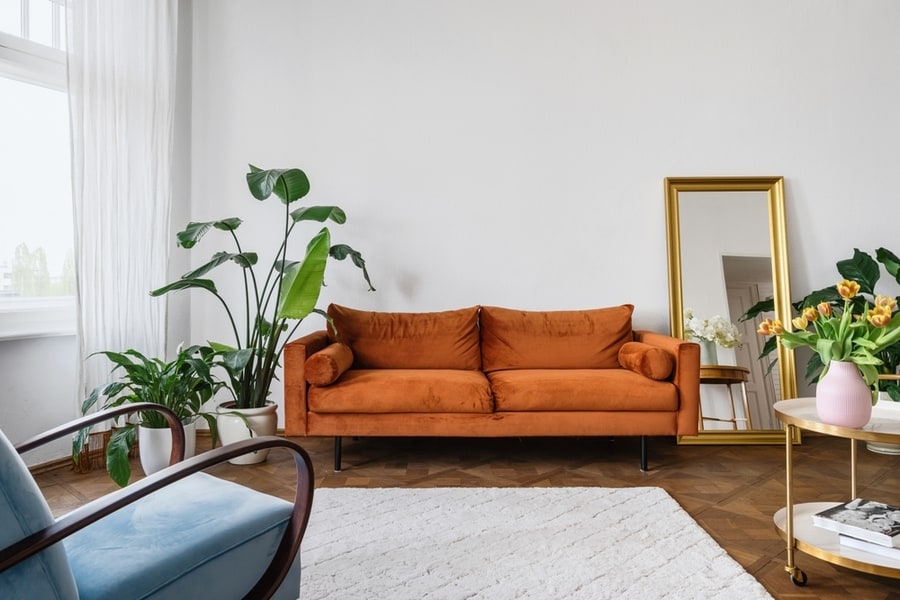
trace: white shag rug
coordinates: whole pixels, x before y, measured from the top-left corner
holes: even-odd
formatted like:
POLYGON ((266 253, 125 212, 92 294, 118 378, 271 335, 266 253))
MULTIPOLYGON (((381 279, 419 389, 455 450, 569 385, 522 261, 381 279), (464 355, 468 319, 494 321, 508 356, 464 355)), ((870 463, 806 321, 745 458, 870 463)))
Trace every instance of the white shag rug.
POLYGON ((357 600, 558 599, 704 599, 741 600, 772 599, 763 586, 730 557, 663 489, 651 487, 625 488, 579 488, 474 488, 386 489, 328 488, 316 489, 310 523, 301 547, 301 599, 357 600))

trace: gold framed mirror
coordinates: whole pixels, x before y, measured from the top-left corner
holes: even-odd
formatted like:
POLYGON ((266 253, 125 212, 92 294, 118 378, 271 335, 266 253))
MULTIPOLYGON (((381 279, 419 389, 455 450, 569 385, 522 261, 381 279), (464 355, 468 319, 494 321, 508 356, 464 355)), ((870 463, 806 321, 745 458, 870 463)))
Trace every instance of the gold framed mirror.
POLYGON ((671 335, 686 340, 685 315, 688 309, 698 320, 720 317, 740 330, 742 343, 735 347, 709 346, 701 367, 701 415, 699 435, 679 436, 678 444, 784 444, 784 433, 772 410, 775 401, 797 397, 797 384, 793 351, 778 344, 776 366, 769 372, 768 359, 758 359, 765 340, 756 331, 758 321, 769 315, 789 323, 791 313, 784 203, 783 177, 674 177, 665 179, 667 238, 671 335), (740 318, 751 305, 770 297, 774 300, 774 314, 762 315, 755 321, 739 322, 740 318))

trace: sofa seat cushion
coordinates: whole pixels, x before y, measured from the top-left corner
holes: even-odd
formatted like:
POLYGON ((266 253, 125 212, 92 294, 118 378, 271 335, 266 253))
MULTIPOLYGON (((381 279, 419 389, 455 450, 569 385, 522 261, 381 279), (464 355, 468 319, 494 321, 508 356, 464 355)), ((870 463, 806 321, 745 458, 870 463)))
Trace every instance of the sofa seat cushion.
POLYGON ((321 413, 491 413, 493 409, 492 394, 486 377, 481 371, 422 369, 350 369, 336 383, 325 387, 311 386, 308 391, 308 404, 311 411, 321 413))
POLYGON ((478 327, 478 307, 438 312, 408 313, 364 311, 331 304, 326 311, 332 320, 333 326, 328 328, 329 338, 333 341, 340 341, 351 347, 354 358, 354 367, 362 369, 458 369, 481 370, 481 356, 478 327))
POLYGON ((678 407, 678 392, 673 383, 652 380, 626 369, 600 369, 512 370, 492 372, 488 376, 493 389, 496 411, 676 411, 678 407))
POLYGON ((618 353, 622 345, 633 340, 632 323, 633 305, 585 310, 555 311, 525 311, 486 306, 481 309, 481 336, 483 369, 487 371, 506 369, 592 369, 619 368, 618 353))

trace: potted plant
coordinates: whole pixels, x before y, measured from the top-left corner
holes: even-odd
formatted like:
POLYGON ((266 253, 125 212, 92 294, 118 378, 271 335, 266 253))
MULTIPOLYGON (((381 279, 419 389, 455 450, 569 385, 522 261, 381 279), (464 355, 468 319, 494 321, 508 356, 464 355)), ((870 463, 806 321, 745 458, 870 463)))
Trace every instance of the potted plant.
MULTIPOLYGON (((759 333, 779 339, 787 348, 810 347, 814 352, 806 374, 818 373, 816 392, 816 407, 819 417, 824 423, 857 428, 868 422, 873 404, 878 401, 879 375, 882 370, 896 368, 896 364, 887 365, 900 343, 900 319, 895 319, 898 303, 895 298, 875 293, 875 284, 880 276, 879 264, 867 254, 855 248, 853 258, 837 263, 838 271, 846 277, 835 286, 813 292, 796 305, 799 315, 791 320, 792 331, 779 320, 765 319, 759 327, 759 333)), ((893 276, 900 270, 900 261, 890 252, 880 247, 877 253, 878 259, 893 276)))
POLYGON ((701 319, 695 316, 691 308, 684 308, 684 333, 697 341, 701 347, 701 365, 718 365, 717 345, 726 348, 732 348, 741 345, 741 335, 736 326, 719 315, 715 315, 707 319, 701 319))
MULTIPOLYGON (((837 271, 844 279, 859 286, 857 291, 849 301, 850 314, 863 315, 869 306, 876 305, 876 286, 882 276, 879 264, 900 284, 900 259, 892 252, 884 248, 878 248, 874 257, 856 248, 852 257, 836 263, 837 271)), ((867 381, 892 400, 900 402, 900 384, 896 381, 877 379, 878 374, 894 375, 900 365, 900 339, 885 346, 880 345, 877 349, 869 349, 872 359, 866 358, 867 381)), ((791 305, 799 317, 806 309, 817 308, 824 303, 830 306, 830 310, 839 314, 844 311, 845 300, 835 285, 811 292, 791 305)), ((820 352, 814 352, 808 361, 805 376, 809 383, 818 381, 826 364, 820 352)), ((754 304, 739 320, 744 321, 775 310, 772 298, 754 304)), ((776 350, 777 337, 772 337, 766 341, 759 358, 772 355, 776 350)), ((895 298, 893 308, 889 309, 884 316, 888 322, 895 320, 897 311, 896 302, 899 298, 895 298)), ((773 356, 768 371, 774 367, 776 361, 773 356)))
MULTIPOLYGON (((109 351, 94 353, 104 355, 115 365, 111 373, 121 372, 121 376, 112 382, 96 387, 82 403, 82 412, 86 414, 99 402, 102 409, 119 406, 125 403, 147 402, 165 406, 173 411, 181 420, 185 428, 185 458, 193 455, 195 444, 195 424, 198 418, 204 418, 209 425, 214 441, 217 434, 215 415, 204 411, 203 407, 224 384, 215 378, 211 370, 216 353, 212 348, 194 345, 186 348, 179 345, 176 357, 171 361, 147 357, 133 348, 121 353, 109 351)), ((155 411, 141 411, 136 423, 127 422, 112 433, 106 449, 106 464, 109 475, 120 486, 127 485, 131 472, 128 455, 138 433, 141 465, 147 475, 168 465, 171 446, 171 431, 164 417, 155 411)), ((77 457, 87 442, 90 428, 85 428, 77 434, 73 447, 73 454, 77 457)))
MULTIPOLYGON (((298 224, 304 221, 345 223, 345 212, 337 206, 312 206, 293 209, 291 205, 307 195, 311 186, 305 173, 297 168, 265 170, 250 165, 246 180, 251 196, 262 202, 274 194, 282 202, 281 223, 273 224, 272 233, 277 242, 273 260, 261 275, 257 274, 258 253, 244 250, 236 233, 242 222, 238 217, 206 222, 190 222, 177 236, 177 245, 190 250, 211 230, 226 232, 233 243, 235 251, 218 251, 204 264, 173 282, 150 292, 154 297, 178 290, 198 289, 209 293, 219 301, 231 325, 233 342, 209 342, 218 354, 217 364, 227 372, 226 386, 232 398, 220 405, 219 433, 224 444, 235 440, 235 436, 274 434, 277 419, 274 404, 267 400, 285 345, 305 317, 314 312, 325 314, 316 308, 329 258, 340 260, 348 258, 360 269, 370 291, 374 291, 362 255, 346 244, 332 245, 329 227, 323 227, 309 239, 304 257, 300 261, 288 259, 288 243, 298 224), (237 299, 238 307, 234 312, 213 281, 205 275, 224 264, 237 266, 243 281, 243 294, 237 299)), ((265 460, 263 455, 245 455, 239 462, 247 463, 265 460)))

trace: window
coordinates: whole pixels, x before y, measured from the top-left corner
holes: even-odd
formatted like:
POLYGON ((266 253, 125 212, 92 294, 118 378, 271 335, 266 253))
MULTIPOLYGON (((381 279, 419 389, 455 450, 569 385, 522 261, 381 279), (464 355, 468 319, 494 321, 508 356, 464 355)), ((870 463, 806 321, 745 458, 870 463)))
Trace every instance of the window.
POLYGON ((3 134, 0 150, 0 308, 0 339, 57 334, 71 334, 74 330, 74 305, 75 283, 73 248, 73 216, 71 194, 69 124, 68 101, 66 91, 64 4, 61 0, 20 0, 0 2, 0 130, 3 134))

